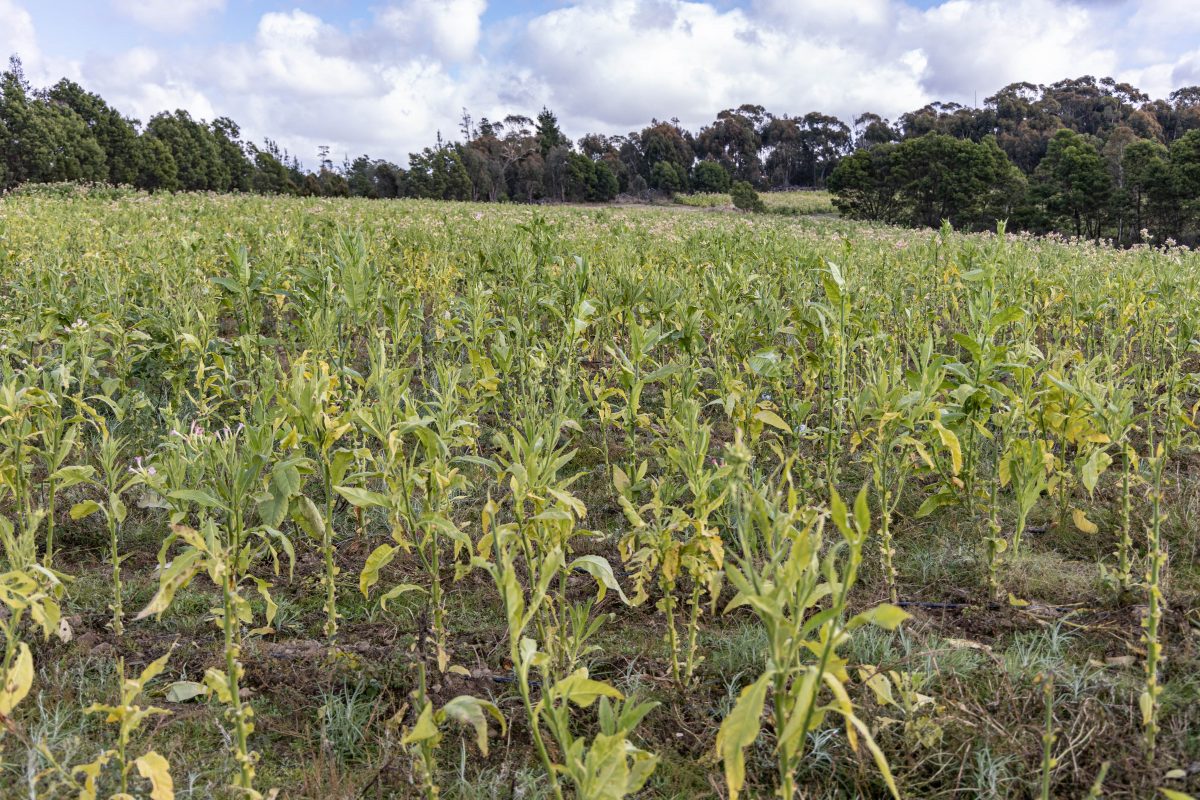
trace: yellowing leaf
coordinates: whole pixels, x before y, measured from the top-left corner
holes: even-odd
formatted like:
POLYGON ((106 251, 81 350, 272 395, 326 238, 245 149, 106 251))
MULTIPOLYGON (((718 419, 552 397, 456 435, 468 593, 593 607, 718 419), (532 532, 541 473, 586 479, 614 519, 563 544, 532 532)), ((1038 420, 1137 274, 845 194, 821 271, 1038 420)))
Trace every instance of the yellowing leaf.
POLYGON ((151 783, 151 791, 150 796, 152 800, 174 800, 173 781, 169 772, 169 764, 166 758, 154 751, 150 751, 134 761, 140 775, 151 783))
POLYGON ((1158 790, 1168 800, 1195 800, 1194 797, 1186 793, 1179 791, 1160 787, 1158 790))
POLYGON ((333 489, 352 505, 359 508, 382 507, 386 508, 389 504, 388 498, 384 495, 358 487, 342 486, 337 486, 333 489))
POLYGON ((380 570, 393 560, 398 548, 388 544, 381 544, 368 556, 360 574, 359 585, 360 590, 364 597, 368 597, 370 589, 379 579, 380 570))
POLYGON ((582 708, 589 708, 599 697, 607 697, 620 700, 624 698, 621 692, 606 683, 590 679, 586 668, 581 668, 552 686, 551 693, 556 696, 566 699, 582 708))
POLYGON ((1090 534, 1094 534, 1098 533, 1099 529, 1095 524, 1088 519, 1083 511, 1079 509, 1072 509, 1072 519, 1076 528, 1082 532, 1090 534))
POLYGON ((434 738, 439 734, 433 716, 433 705, 427 702, 420 714, 414 727, 402 738, 401 743, 406 745, 421 742, 434 738))
POLYGON ((911 617, 909 613, 898 607, 889 603, 883 603, 855 616, 846 627, 851 630, 865 624, 871 624, 889 631, 894 630, 903 622, 911 617))
POLYGON ((72 520, 80 520, 100 510, 100 505, 93 500, 87 500, 73 505, 69 513, 72 520))
POLYGON ((0 691, 0 713, 6 716, 11 715, 12 711, 28 693, 32 685, 34 674, 33 660, 29 647, 21 641, 18 645, 18 653, 4 680, 4 684, 0 691))
POLYGON ((168 686, 165 698, 168 702, 177 703, 181 703, 194 698, 198 696, 207 695, 210 690, 204 684, 192 681, 177 681, 168 686))
POLYGON ((447 717, 463 724, 471 726, 475 730, 477 745, 484 756, 488 755, 487 726, 487 719, 485 712, 495 718, 503 731, 505 727, 504 717, 496 706, 490 702, 466 695, 462 695, 454 698, 445 704, 441 710, 447 717))
POLYGON ((758 736, 763 707, 770 683, 771 673, 766 672, 753 683, 742 690, 734 707, 721 723, 716 739, 716 754, 722 759, 730 800, 736 800, 744 784, 745 774, 744 749, 752 744, 758 736))
POLYGON ((955 433, 939 423, 936 423, 935 426, 942 444, 948 451, 951 457, 952 467, 952 474, 957 475, 961 472, 963 465, 963 459, 960 442, 955 433))
POLYGON ((754 414, 754 418, 766 424, 790 434, 792 433, 791 427, 776 413, 768 409, 760 409, 754 414))

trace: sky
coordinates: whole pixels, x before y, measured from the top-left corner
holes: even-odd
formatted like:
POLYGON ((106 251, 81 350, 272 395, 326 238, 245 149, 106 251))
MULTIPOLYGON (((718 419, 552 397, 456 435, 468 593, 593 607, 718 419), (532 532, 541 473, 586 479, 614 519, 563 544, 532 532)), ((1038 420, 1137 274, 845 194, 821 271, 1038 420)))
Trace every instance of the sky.
POLYGON ((544 106, 554 110, 567 134, 630 132, 655 119, 673 119, 696 131, 723 109, 754 102, 777 114, 831 113, 847 121, 868 110, 892 119, 933 100, 977 103, 1012 81, 1045 83, 1086 74, 1129 81, 1156 98, 1200 81, 1200 0, 573 0, 0 0, 0 56, 18 52, 34 85, 48 85, 65 76, 100 94, 127 115, 144 121, 158 111, 184 108, 198 118, 232 117, 250 142, 270 137, 311 165, 320 145, 328 145, 335 159, 365 154, 407 164, 407 154, 431 143, 437 133, 454 140, 464 108, 476 119, 522 113, 532 117, 544 106))

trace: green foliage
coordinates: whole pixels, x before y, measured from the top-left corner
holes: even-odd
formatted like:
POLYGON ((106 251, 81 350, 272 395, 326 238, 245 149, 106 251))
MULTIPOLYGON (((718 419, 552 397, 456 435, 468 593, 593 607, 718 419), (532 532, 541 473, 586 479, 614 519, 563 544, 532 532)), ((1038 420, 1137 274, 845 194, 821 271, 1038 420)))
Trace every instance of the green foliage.
POLYGON ((710 160, 705 160, 697 163, 693 169, 691 184, 692 190, 698 192, 727 193, 732 185, 732 179, 728 171, 718 162, 710 160))
POLYGON ((736 208, 746 211, 762 211, 765 207, 762 200, 751 184, 745 181, 738 181, 732 185, 730 193, 733 204, 736 208))
POLYGON ((665 193, 673 193, 687 189, 687 178, 686 171, 677 164, 666 160, 655 162, 650 171, 649 180, 649 185, 653 188, 665 193))
MULTIPOLYGON (((1033 237, 906 231, 851 223, 647 208, 582 209, 141 193, 50 184, 0 199, 0 506, 3 759, 0 786, 23 796, 78 795, 69 766, 118 748, 100 723, 60 732, 95 698, 136 716, 152 702, 92 678, 109 649, 130 659, 154 642, 181 639, 161 705, 193 703, 124 736, 128 751, 101 764, 97 792, 161 790, 165 764, 138 760, 146 732, 194 794, 249 796, 275 786, 293 796, 487 792, 501 769, 551 795, 605 798, 697 792, 726 772, 727 794, 951 794, 1038 795, 1082 796, 1104 756, 1122 764, 1109 790, 1139 797, 1186 758, 1191 686, 1186 604, 1197 578, 1188 561, 1197 409, 1194 253, 1179 247, 1118 249, 1033 237), (1053 725, 1046 725, 1032 675, 1055 669, 1053 725), (898 632, 909 600, 969 606, 928 612, 898 632), (354 705, 355 748, 332 720, 339 700, 354 705), (1098 664, 1112 646, 1121 652, 1141 616, 1143 648, 1098 664), (296 770, 316 762, 333 779, 314 788, 296 770), (1067 731, 1110 731, 1079 742, 1066 760, 1067 731), (34 647, 34 636, 72 636, 75 646, 34 647), (1037 727, 1060 732, 1049 750, 1034 747, 1037 727), (851 510, 839 496, 866 484, 851 510), (448 740, 458 724, 476 744, 448 740)), ((763 204, 826 203, 825 194, 767 193, 763 204)), ((372 183, 378 165, 366 159, 338 175, 372 183)), ((587 163, 610 164, 608 143, 590 143, 587 163)))
POLYGON ((1059 130, 1051 140, 1046 155, 1034 173, 1031 190, 1034 199, 1042 203, 1056 226, 1060 220, 1067 222, 1075 235, 1098 237, 1101 214, 1107 205, 1112 188, 1110 176, 1095 145, 1079 134, 1069 130, 1059 130))
POLYGON ((1007 217, 1023 193, 1023 178, 994 140, 989 138, 977 143, 937 133, 931 133, 894 144, 886 144, 858 151, 841 162, 830 177, 829 186, 841 211, 849 216, 935 228, 946 220, 956 227, 971 229, 994 227, 996 221, 1007 217))

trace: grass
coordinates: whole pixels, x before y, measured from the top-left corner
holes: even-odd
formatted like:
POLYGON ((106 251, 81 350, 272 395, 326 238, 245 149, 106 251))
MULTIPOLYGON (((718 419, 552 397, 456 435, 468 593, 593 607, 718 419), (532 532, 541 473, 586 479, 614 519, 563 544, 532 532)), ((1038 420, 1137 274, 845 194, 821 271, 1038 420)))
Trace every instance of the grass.
MULTIPOLYGON (((831 193, 823 190, 792 190, 759 193, 764 203, 766 213, 788 216, 827 215, 836 215, 836 210, 833 205, 831 193)), ((729 195, 724 193, 698 193, 677 193, 674 197, 674 203, 696 208, 715 209, 733 209, 732 201, 729 195)))

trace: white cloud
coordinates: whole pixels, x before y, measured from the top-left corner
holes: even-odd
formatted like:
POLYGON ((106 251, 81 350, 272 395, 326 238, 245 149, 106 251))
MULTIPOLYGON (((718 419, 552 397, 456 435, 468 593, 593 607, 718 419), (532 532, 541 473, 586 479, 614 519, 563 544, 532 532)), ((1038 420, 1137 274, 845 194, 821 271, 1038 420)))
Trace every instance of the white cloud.
MULTIPOLYGON (((311 163, 318 144, 330 145, 335 157, 365 153, 404 162, 408 153, 429 144, 438 130, 453 138, 464 105, 476 118, 535 113, 544 104, 555 110, 568 134, 627 132, 658 118, 677 118, 695 130, 723 108, 759 102, 774 113, 800 114, 817 109, 849 121, 867 109, 891 118, 936 99, 971 103, 1014 81, 1048 82, 1084 74, 1115 75, 1161 97, 1183 83, 1200 83, 1200 5, 1193 0, 1105 0, 946 0, 923 11, 900 0, 753 0, 740 6, 714 0, 565 0, 542 12, 504 17, 485 25, 486 0, 382 0, 365 18, 340 26, 300 9, 264 13, 243 41, 162 49, 137 47, 116 55, 91 57, 78 68, 84 82, 142 120, 160 110, 184 107, 198 117, 231 116, 255 142, 269 135, 311 163)), ((172 3, 113 0, 141 11, 145 24, 176 25, 222 8, 225 0, 176 0, 172 3)), ((0 0, 8 25, 0 30, 0 44, 12 39, 37 52, 31 21, 12 0, 0 0)))
POLYGON ((210 13, 223 10, 227 0, 113 0, 113 6, 121 14, 148 28, 164 32, 182 32, 210 13))
POLYGON ((168 62, 155 50, 145 47, 137 47, 111 57, 92 60, 84 63, 85 83, 123 113, 144 123, 159 112, 185 109, 198 118, 210 119, 221 114, 203 91, 186 78, 173 73, 168 62))
POLYGON ((40 55, 32 16, 21 6, 11 0, 0 0, 0 52, 0 58, 6 58, 11 54, 19 54, 27 62, 35 62, 40 55))
POLYGON ((1096 15, 1085 7, 1049 0, 951 0, 919 14, 905 13, 897 34, 912 46, 920 46, 928 61, 923 85, 934 96, 970 102, 977 92, 980 102, 998 88, 1016 81, 1047 83, 1084 74, 1111 75, 1118 66, 1117 56, 1097 25, 1096 15))
POLYGON ((481 36, 481 17, 486 9, 486 0, 406 0, 380 9, 376 17, 379 26, 396 44, 410 51, 426 52, 448 61, 465 61, 475 54, 481 36))

